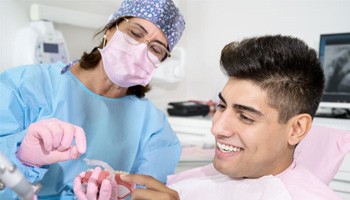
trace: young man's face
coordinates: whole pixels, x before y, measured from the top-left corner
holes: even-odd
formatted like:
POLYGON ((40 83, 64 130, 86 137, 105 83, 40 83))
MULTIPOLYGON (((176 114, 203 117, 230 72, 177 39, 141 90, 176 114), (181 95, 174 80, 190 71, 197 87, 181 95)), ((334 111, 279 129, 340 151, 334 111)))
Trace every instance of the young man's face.
POLYGON ((288 144, 288 137, 291 131, 291 124, 278 124, 278 112, 268 105, 267 94, 258 87, 246 80, 230 78, 223 90, 219 95, 221 100, 213 119, 212 132, 215 137, 217 146, 215 154, 214 163, 215 168, 222 173, 234 178, 257 178, 266 175, 275 175, 282 172, 291 164, 293 156, 293 147, 288 144))

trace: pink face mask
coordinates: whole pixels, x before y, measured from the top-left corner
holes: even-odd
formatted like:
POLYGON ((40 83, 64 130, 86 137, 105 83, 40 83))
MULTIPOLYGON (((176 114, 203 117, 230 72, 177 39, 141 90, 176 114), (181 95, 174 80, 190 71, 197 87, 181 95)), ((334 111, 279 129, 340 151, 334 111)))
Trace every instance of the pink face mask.
MULTIPOLYGON (((103 66, 108 77, 114 84, 127 88, 132 86, 139 85, 146 86, 150 81, 153 73, 156 66, 150 61, 147 55, 148 48, 145 43, 141 43, 137 45, 130 44, 129 42, 125 40, 122 32, 118 30, 114 34, 111 39, 103 49, 99 49, 102 57, 103 66)), ((148 55, 153 56, 152 61, 157 59, 155 55, 148 55)))

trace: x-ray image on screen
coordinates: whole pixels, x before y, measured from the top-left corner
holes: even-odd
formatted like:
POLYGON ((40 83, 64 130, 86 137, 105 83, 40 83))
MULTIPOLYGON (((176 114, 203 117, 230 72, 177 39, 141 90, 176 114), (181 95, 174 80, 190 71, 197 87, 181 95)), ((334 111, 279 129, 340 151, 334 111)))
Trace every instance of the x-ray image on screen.
POLYGON ((324 63, 325 83, 325 91, 329 93, 350 93, 350 44, 343 45, 328 45, 325 47, 324 58, 324 63))
POLYGON ((344 33, 321 34, 320 37, 319 56, 320 62, 323 68, 325 76, 325 87, 320 106, 323 109, 319 109, 316 116, 321 117, 329 117, 350 119, 350 32, 344 33))

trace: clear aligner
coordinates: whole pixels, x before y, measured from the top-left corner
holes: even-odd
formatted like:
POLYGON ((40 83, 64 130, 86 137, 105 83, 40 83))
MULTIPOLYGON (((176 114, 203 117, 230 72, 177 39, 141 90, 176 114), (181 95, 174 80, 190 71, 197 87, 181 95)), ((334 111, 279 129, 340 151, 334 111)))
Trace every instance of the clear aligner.
POLYGON ((93 166, 100 166, 107 170, 107 171, 111 171, 114 172, 115 170, 109 165, 105 162, 103 161, 98 160, 94 160, 86 158, 84 158, 84 160, 88 165, 93 166))

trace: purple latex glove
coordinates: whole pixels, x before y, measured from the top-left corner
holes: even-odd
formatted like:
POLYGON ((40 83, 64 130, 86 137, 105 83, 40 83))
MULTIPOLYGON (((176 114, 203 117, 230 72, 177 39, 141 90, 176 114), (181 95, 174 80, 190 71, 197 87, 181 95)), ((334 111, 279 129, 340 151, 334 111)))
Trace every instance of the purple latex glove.
POLYGON ((74 185, 73 189, 75 194, 78 199, 79 200, 103 200, 118 199, 117 195, 117 188, 115 185, 115 181, 114 183, 107 178, 108 175, 104 175, 100 172, 103 172, 100 167, 96 167, 92 172, 90 177, 89 178, 87 183, 84 183, 83 179, 85 178, 87 172, 83 172, 78 175, 74 180, 74 185))
POLYGON ((29 126, 28 130, 17 152, 17 156, 21 162, 27 165, 39 167, 43 165, 51 164, 56 163, 60 161, 64 161, 78 158, 82 154, 86 152, 86 141, 85 134, 82 128, 66 122, 64 122, 54 118, 49 118, 51 119, 46 119, 33 123, 29 126), (73 143, 75 140, 75 144, 73 143))

